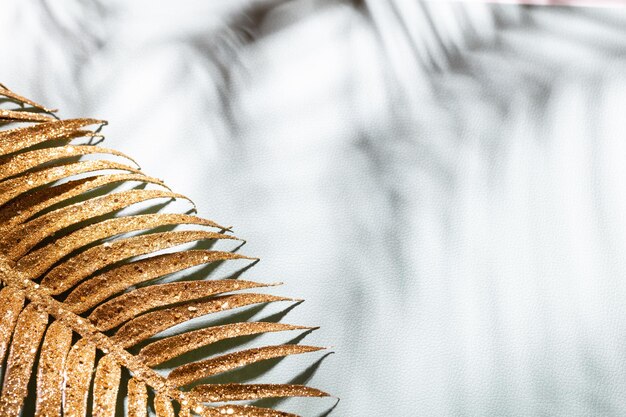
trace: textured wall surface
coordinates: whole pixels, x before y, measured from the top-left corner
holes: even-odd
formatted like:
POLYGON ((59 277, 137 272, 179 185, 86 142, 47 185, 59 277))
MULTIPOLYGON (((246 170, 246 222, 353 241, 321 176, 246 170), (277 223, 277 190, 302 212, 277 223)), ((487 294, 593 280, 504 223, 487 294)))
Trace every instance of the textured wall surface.
MULTIPOLYGON (((287 314, 286 322, 323 325, 305 341, 333 346, 336 353, 325 358, 309 384, 342 397, 332 416, 621 416, 626 414, 626 121, 626 9, 498 6, 452 2, 299 0, 293 1, 33 1, 5 0, 0 11, 0 82, 43 103, 61 108, 61 116, 94 116, 108 119, 106 144, 134 156, 144 169, 195 200, 203 216, 233 225, 236 233, 249 241, 242 252, 263 258, 245 277, 288 283, 279 293, 308 300, 287 314)), ((285 359, 260 380, 287 382, 319 357, 285 359)), ((335 402, 300 399, 280 403, 277 407, 311 416, 323 415, 335 402)))

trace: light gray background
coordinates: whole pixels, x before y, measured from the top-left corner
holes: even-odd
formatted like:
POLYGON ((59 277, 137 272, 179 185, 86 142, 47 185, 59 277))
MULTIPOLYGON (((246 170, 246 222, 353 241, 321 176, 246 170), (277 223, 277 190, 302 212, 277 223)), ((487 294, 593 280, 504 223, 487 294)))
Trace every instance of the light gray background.
MULTIPOLYGON (((306 302, 288 314, 287 322, 323 325, 305 341, 333 346, 336 353, 326 358, 309 383, 343 398, 332 416, 618 416, 626 414, 626 116, 626 14, 623 8, 534 8, 446 2, 388 1, 150 1, 4 1, 0 10, 0 82, 47 105, 60 107, 62 116, 94 116, 109 119, 106 144, 136 157, 147 173, 163 178, 176 190, 194 198, 204 216, 235 227, 235 233, 249 240, 242 252, 263 258, 246 278, 287 283, 278 293, 306 298, 306 302)), ((333 400, 303 400, 284 402, 281 408, 316 417, 333 405, 333 400)), ((284 382, 317 357, 284 360, 268 377, 284 382)))

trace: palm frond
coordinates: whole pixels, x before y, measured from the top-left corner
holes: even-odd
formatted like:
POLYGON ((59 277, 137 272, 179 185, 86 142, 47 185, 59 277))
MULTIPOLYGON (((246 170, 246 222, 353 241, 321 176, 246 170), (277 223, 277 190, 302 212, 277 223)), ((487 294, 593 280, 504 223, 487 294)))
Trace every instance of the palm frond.
POLYGON ((19 108, 0 110, 0 201, 0 361, 3 365, 0 416, 20 416, 27 400, 33 398, 35 416, 114 416, 124 400, 119 393, 127 393, 127 416, 146 416, 151 406, 158 416, 192 415, 213 416, 293 416, 287 413, 250 405, 229 403, 272 397, 324 397, 325 392, 304 386, 285 384, 198 384, 209 377, 266 360, 317 351, 319 347, 287 344, 240 350, 177 366, 166 375, 156 370, 157 366, 222 340, 279 331, 308 330, 312 328, 269 322, 238 322, 187 329, 157 340, 153 336, 196 318, 245 306, 294 300, 262 293, 238 292, 275 285, 234 279, 216 280, 178 279, 164 283, 159 278, 198 266, 232 260, 255 260, 233 252, 210 249, 215 242, 239 240, 217 223, 190 214, 142 212, 124 215, 119 212, 139 203, 187 198, 168 189, 160 180, 144 175, 129 156, 91 144, 74 144, 73 140, 96 137, 104 122, 96 119, 58 120, 49 109, 19 95, 0 85, 0 93, 6 100, 19 104, 19 108), (118 185, 139 182, 143 187, 117 191, 118 185), (202 242, 207 248, 184 249, 182 245, 202 242), (27 123, 31 125, 7 129, 12 123, 27 123), (29 383, 36 378, 36 390, 31 389, 29 383), (157 189, 145 188, 149 183, 157 189))

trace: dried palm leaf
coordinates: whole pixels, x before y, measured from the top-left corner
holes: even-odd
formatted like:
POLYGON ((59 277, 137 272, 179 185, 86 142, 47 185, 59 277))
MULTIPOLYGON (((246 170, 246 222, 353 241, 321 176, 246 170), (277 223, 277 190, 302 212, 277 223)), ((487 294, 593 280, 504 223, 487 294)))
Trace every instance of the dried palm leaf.
POLYGON ((230 293, 273 285, 233 279, 215 280, 177 280, 159 284, 159 278, 205 264, 250 258, 232 252, 206 249, 181 249, 168 253, 154 253, 198 241, 238 240, 227 229, 212 221, 187 214, 147 213, 121 216, 119 210, 157 199, 187 199, 169 190, 161 181, 142 174, 133 160, 122 153, 88 144, 71 144, 78 138, 98 136, 86 127, 106 123, 95 119, 58 120, 49 109, 14 93, 0 84, 0 97, 20 105, 18 109, 0 110, 0 239, 0 365, 3 369, 0 416, 20 416, 27 398, 34 398, 34 416, 114 416, 121 403, 120 385, 126 382, 127 416, 146 416, 151 407, 158 416, 294 416, 283 412, 230 402, 275 397, 322 397, 328 394, 306 386, 285 384, 197 384, 208 377, 265 360, 316 351, 319 347, 288 344, 241 350, 177 366, 165 376, 154 367, 217 342, 241 336, 312 328, 269 322, 238 322, 190 329, 153 341, 152 336, 195 318, 248 305, 290 300, 262 293, 230 293), (118 192, 103 188, 131 182, 150 184, 159 189, 134 188, 118 192), (194 226, 194 230, 155 230, 179 225, 194 226), (30 125, 6 129, 10 123, 26 123, 30 125), (98 159, 79 160, 86 155, 101 155, 98 159), (132 165, 103 158, 123 158, 132 165), (35 380, 36 392, 30 392, 30 380, 35 380))

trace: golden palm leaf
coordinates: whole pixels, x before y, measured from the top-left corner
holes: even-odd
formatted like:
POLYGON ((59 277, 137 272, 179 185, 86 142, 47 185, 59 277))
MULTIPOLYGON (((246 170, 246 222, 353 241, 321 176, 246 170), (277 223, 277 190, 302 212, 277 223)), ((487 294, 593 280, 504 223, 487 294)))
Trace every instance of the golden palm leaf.
POLYGON ((0 111, 0 201, 0 364, 4 364, 0 402, 1 417, 20 416, 27 398, 35 398, 34 416, 114 416, 121 402, 120 385, 126 383, 127 416, 146 416, 151 405, 158 416, 294 416, 281 411, 230 402, 274 397, 327 396, 324 392, 300 385, 276 384, 198 384, 209 377, 264 360, 315 351, 320 347, 286 344, 241 350, 179 365, 165 375, 154 367, 222 340, 243 336, 310 328, 271 322, 237 322, 196 328, 154 340, 153 335, 202 316, 249 305, 289 300, 285 298, 255 292, 238 292, 273 285, 235 279, 211 280, 178 279, 159 284, 158 278, 197 266, 237 259, 251 259, 233 252, 204 249, 186 249, 156 254, 160 251, 199 241, 237 240, 227 228, 193 215, 150 212, 122 216, 119 211, 135 204, 161 199, 186 199, 165 186, 160 180, 142 174, 132 159, 119 152, 91 144, 104 121, 92 119, 57 119, 52 111, 0 85, 2 100, 20 104, 19 108, 0 111), (118 192, 115 186, 124 183, 152 184, 156 189, 141 186, 118 192), (112 161, 103 155, 126 159, 125 163, 112 161), (77 138, 88 138, 87 144, 75 144, 77 138), (93 160, 81 158, 93 154, 101 155, 93 160), (18 127, 6 126, 15 123, 27 123, 18 127), (173 226, 187 225, 185 231, 173 226))

